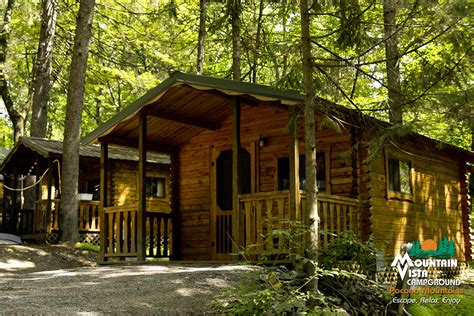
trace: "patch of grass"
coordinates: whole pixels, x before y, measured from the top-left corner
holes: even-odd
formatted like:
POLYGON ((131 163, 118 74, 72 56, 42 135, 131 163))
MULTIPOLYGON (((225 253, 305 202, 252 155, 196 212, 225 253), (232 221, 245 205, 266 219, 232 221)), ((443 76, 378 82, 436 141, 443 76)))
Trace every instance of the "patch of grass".
POLYGON ((96 252, 99 252, 100 247, 96 245, 89 243, 78 243, 80 242, 76 243, 74 247, 75 249, 79 249, 96 252))
POLYGON ((411 295, 410 298, 417 298, 417 303, 407 305, 407 310, 414 316, 448 315, 472 315, 474 308, 474 287, 468 287, 466 286, 462 288, 465 290, 464 294, 427 294, 425 295, 421 294, 411 295), (420 303, 420 297, 438 299, 438 303, 420 303), (452 299, 460 299, 459 304, 450 304, 446 302, 443 302, 443 298, 452 299))

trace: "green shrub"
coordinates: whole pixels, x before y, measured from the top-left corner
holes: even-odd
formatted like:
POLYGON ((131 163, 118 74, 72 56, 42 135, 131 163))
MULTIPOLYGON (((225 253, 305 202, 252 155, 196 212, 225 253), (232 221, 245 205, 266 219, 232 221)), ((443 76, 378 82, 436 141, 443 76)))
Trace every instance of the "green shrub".
POLYGON ((363 270, 367 272, 374 272, 376 267, 376 263, 377 249, 372 240, 365 242, 360 242, 354 232, 350 231, 344 231, 326 246, 320 250, 319 259, 319 263, 322 267, 327 268, 337 266, 337 263, 341 261, 352 261, 360 264, 363 270))
POLYGON ((96 252, 99 252, 100 247, 96 245, 89 243, 79 243, 79 242, 74 245, 74 248, 79 249, 96 252))

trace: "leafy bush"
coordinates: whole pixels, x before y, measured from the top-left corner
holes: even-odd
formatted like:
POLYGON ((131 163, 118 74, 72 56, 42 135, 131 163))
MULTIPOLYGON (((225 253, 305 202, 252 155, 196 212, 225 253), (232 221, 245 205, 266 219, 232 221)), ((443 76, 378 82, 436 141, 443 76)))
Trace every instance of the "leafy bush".
POLYGON ((376 267, 376 263, 377 249, 372 240, 365 242, 360 242, 354 232, 350 231, 344 231, 324 248, 320 250, 319 259, 319 263, 322 267, 327 268, 337 266, 338 261, 352 261, 360 264, 363 270, 367 272, 374 272, 376 267))
MULTIPOLYGON (((295 266, 274 266, 278 263, 274 259, 288 258, 286 254, 274 250, 260 257, 260 264, 267 265, 257 267, 243 279, 236 289, 224 292, 212 305, 216 312, 221 312, 233 314, 254 315, 280 314, 289 315, 303 313, 319 315, 348 314, 378 314, 382 312, 389 298, 385 296, 386 291, 362 275, 335 268, 337 262, 343 260, 353 260, 357 262, 368 271, 373 271, 375 267, 376 248, 371 241, 363 243, 358 240, 353 232, 344 232, 325 248, 320 251, 319 258, 321 265, 302 256, 295 255, 295 266), (301 272, 305 264, 312 264, 315 268, 315 276, 319 281, 319 292, 306 292, 303 287, 310 281, 301 272), (316 302, 316 307, 308 308, 308 301, 316 302), (347 279, 351 285, 347 285, 347 279)), ((290 249, 302 249, 301 241, 304 234, 307 230, 298 221, 287 225, 288 229, 275 231, 270 238, 282 238, 291 245, 290 249)), ((251 258, 249 249, 243 249, 240 254, 245 258, 251 258)), ((253 245, 250 249, 257 247, 253 245)))
MULTIPOLYGON (((326 296, 320 293, 310 292, 305 292, 303 288, 307 280, 298 278, 295 272, 283 266, 277 267, 259 267, 255 270, 247 274, 243 280, 236 289, 230 290, 223 293, 220 298, 214 301, 212 305, 216 312, 223 312, 232 314, 253 315, 310 313, 319 315, 324 314, 333 314, 338 313, 347 314, 344 309, 339 306, 341 300, 333 296, 326 296), (307 303, 310 299, 317 302, 316 308, 308 308, 307 303)), ((352 274, 346 271, 335 269, 328 271, 317 269, 317 273, 318 277, 339 275, 351 276, 352 274)))

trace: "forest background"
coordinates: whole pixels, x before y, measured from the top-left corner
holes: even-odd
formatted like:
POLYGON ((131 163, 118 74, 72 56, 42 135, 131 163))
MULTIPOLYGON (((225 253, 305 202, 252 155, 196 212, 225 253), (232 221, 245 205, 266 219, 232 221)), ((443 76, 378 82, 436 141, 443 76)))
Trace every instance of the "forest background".
MULTIPOLYGON (((468 149, 474 148, 474 107, 472 103, 472 5, 467 1, 324 0, 312 3, 310 28, 314 90, 316 95, 388 121, 394 92, 399 106, 403 109, 402 132, 413 131, 468 149), (399 77, 394 87, 387 75, 394 68, 399 77), (395 18, 392 30, 386 29, 391 7, 395 18), (395 55, 387 55, 390 48, 395 55)), ((286 89, 302 90, 303 74, 301 68, 300 42, 301 38, 300 12, 297 1, 239 0, 220 1, 148 0, 101 0, 96 2, 87 71, 81 129, 82 136, 87 134, 176 70, 232 79, 233 75, 233 18, 239 17, 239 51, 241 80, 286 89)), ((42 44, 40 35, 44 1, 2 1, 0 8, 3 15, 11 4, 11 20, 5 29, 5 18, 0 39, 0 87, 4 103, 0 102, 0 147, 11 147, 18 134, 29 135, 37 76, 38 47, 42 44), (5 103, 5 92, 9 94, 11 105, 5 103)), ((46 129, 46 138, 63 139, 67 95, 78 1, 67 0, 51 1, 56 9, 54 40, 51 46, 51 70, 46 129)))

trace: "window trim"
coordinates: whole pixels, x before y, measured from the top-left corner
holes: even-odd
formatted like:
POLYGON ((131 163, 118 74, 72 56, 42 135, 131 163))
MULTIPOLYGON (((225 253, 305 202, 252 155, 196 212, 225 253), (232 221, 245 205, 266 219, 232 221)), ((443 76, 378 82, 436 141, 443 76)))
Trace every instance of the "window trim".
POLYGON ((395 199, 413 202, 413 198, 415 193, 414 176, 414 160, 410 157, 394 151, 385 149, 385 174, 386 182, 385 180, 386 187, 386 191, 387 199, 395 199), (409 177, 410 177, 409 181, 411 189, 411 193, 397 192, 391 190, 390 187, 389 162, 390 158, 408 162, 409 162, 410 166, 409 177))

